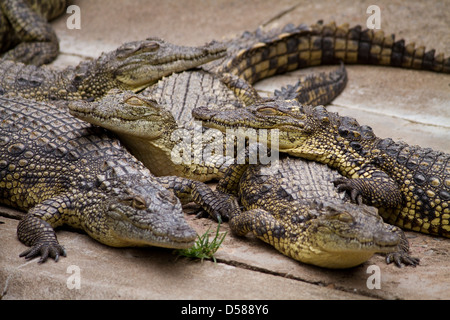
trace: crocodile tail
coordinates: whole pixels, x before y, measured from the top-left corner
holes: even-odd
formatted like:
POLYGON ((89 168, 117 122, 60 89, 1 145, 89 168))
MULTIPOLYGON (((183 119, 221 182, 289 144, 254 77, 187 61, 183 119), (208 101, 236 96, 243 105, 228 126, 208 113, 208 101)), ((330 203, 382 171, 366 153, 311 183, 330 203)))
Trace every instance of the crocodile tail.
POLYGON ((304 105, 310 105, 315 106, 322 105, 326 105, 330 103, 342 92, 346 85, 348 79, 344 64, 342 62, 339 68, 330 72, 326 72, 310 74, 300 78, 296 84, 281 88, 281 90, 275 90, 274 95, 275 98, 283 100, 291 100, 295 99, 300 103, 304 105))
POLYGON ((348 23, 337 27, 334 22, 324 25, 320 22, 308 28, 300 27, 287 30, 279 35, 257 43, 250 48, 242 50, 224 64, 221 71, 234 74, 253 84, 259 80, 275 75, 305 67, 328 64, 334 64, 342 61, 347 64, 370 64, 392 66, 407 68, 429 70, 437 72, 450 73, 450 57, 445 58, 443 54, 435 54, 435 50, 425 51, 424 47, 415 48, 414 43, 406 44, 404 40, 395 41, 395 35, 385 36, 383 31, 367 29, 363 30, 360 25, 349 29, 348 23))
POLYGON ((312 36, 313 40, 319 42, 314 46, 322 49, 322 55, 321 64, 335 63, 340 60, 347 64, 367 64, 391 66, 405 68, 418 69, 446 73, 450 73, 450 57, 445 58, 443 53, 435 55, 435 49, 425 52, 425 47, 421 46, 416 48, 414 43, 405 44, 404 38, 395 42, 395 35, 393 34, 386 36, 382 30, 368 29, 364 29, 359 25, 349 28, 347 23, 337 27, 333 21, 332 23, 325 25, 318 23, 312 27, 316 36, 312 36))

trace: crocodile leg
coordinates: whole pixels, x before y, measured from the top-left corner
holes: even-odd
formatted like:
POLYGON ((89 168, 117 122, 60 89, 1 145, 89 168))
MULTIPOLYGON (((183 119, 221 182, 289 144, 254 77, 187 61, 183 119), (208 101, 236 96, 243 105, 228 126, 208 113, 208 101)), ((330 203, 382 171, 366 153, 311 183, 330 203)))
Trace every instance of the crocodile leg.
POLYGON ((382 171, 376 170, 378 171, 364 172, 371 178, 364 178, 364 177, 349 179, 345 178, 341 178, 334 181, 335 186, 338 188, 338 191, 346 191, 354 202, 361 204, 363 200, 369 204, 374 206, 381 207, 394 208, 403 202, 401 193, 397 184, 382 171))
POLYGON ((175 176, 166 176, 162 177, 157 177, 156 180, 166 188, 173 191, 183 204, 194 202, 200 206, 208 214, 217 221, 221 221, 221 218, 227 210, 220 204, 222 200, 217 193, 212 190, 209 186, 199 181, 175 176))
POLYGON ((2 58, 39 66, 43 64, 49 63, 55 59, 59 52, 59 43, 55 32, 45 18, 37 13, 28 5, 27 1, 21 0, 5 0, 1 2, 1 8, 22 42, 13 49, 9 50, 2 58))
POLYGON ((263 209, 253 209, 251 210, 245 211, 239 214, 235 214, 230 220, 229 224, 231 229, 236 235, 243 236, 250 232, 265 242, 275 246, 280 237, 286 237, 284 228, 280 222, 276 220, 273 216, 263 209), (267 230, 271 230, 271 234, 268 233, 267 230))
POLYGON ((217 190, 225 193, 229 193, 235 195, 237 195, 239 188, 239 183, 241 178, 243 174, 248 168, 248 164, 234 164, 229 166, 225 176, 221 178, 217 186, 217 190))
POLYGON ((62 214, 63 208, 67 208, 65 197, 58 197, 56 198, 49 199, 37 205, 29 211, 27 215, 19 222, 17 234, 20 241, 31 248, 21 253, 19 257, 24 257, 27 259, 31 259, 37 256, 41 256, 39 263, 43 263, 50 257, 57 261, 59 260, 59 255, 66 256, 66 252, 63 246, 59 244, 54 230, 53 228, 63 224, 62 214))
POLYGON ((392 232, 397 234, 400 238, 400 243, 397 251, 386 254, 386 263, 389 264, 393 262, 400 268, 403 264, 412 266, 414 267, 419 264, 420 260, 419 258, 411 257, 409 253, 409 243, 404 232, 398 227, 392 225, 388 225, 392 232))

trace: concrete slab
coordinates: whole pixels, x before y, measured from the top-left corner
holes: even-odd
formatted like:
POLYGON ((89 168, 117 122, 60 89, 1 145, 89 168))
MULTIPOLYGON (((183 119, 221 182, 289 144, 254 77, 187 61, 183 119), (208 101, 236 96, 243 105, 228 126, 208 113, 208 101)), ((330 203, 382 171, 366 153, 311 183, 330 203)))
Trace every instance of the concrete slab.
POLYGON ((226 263, 200 262, 177 257, 171 250, 156 248, 136 249, 138 248, 120 249, 107 247, 82 234, 66 231, 58 232, 58 239, 66 248, 68 255, 57 263, 49 261, 43 265, 37 264, 37 259, 27 262, 17 255, 25 248, 15 237, 18 220, 2 219, 0 237, 2 245, 0 249, 0 292, 3 299, 178 299, 225 299, 229 300, 238 299, 354 299, 365 298, 352 293, 342 292, 306 282, 238 267, 226 263), (75 275, 79 275, 79 288, 75 279, 75 275))
MULTIPOLYGON (((117 249, 106 247, 81 234, 67 231, 58 231, 58 238, 68 249, 68 256, 57 263, 50 262, 39 266, 36 261, 26 262, 17 255, 25 249, 15 236, 17 220, 0 217, 0 271, 0 293, 3 299, 351 299, 449 299, 450 240, 408 232, 413 254, 422 260, 417 268, 398 268, 385 264, 382 256, 375 256, 362 266, 344 271, 325 270, 301 264, 281 255, 272 248, 251 237, 238 238, 228 234, 223 246, 217 253, 218 264, 207 261, 201 263, 177 258, 168 250, 155 248, 137 249, 117 249), (368 268, 371 264, 379 267, 381 276, 381 289, 368 289, 367 282, 369 277, 368 268), (80 267, 81 289, 68 289, 67 282, 72 274, 66 271, 71 264, 80 267)), ((62 68, 99 55, 103 51, 112 50, 124 42, 156 35, 177 44, 196 45, 240 33, 264 25, 268 28, 289 23, 313 23, 320 19, 353 25, 366 23, 368 2, 340 1, 308 1, 280 0, 275 2, 262 0, 239 1, 220 0, 209 2, 194 0, 179 1, 137 0, 122 1, 116 0, 72 1, 81 8, 81 29, 69 30, 66 24, 70 14, 64 15, 52 23, 60 39, 62 55, 52 64, 56 68, 62 68)), ((360 123, 372 126, 377 135, 450 152, 450 89, 450 76, 426 72, 367 66, 348 66, 349 80, 347 87, 328 109, 356 117, 360 123)), ((378 0, 376 4, 381 8, 381 28, 387 33, 395 33, 398 37, 450 55, 450 3, 446 1, 422 1, 378 0)), ((314 71, 308 68, 257 83, 258 90, 269 93, 287 83, 294 83, 300 73, 314 71)), ((215 223, 205 219, 198 220, 188 215, 191 224, 201 234, 210 226, 214 229, 215 223)), ((321 67, 316 69, 324 70, 331 67, 321 67)))
MULTIPOLYGON (((25 248, 16 237, 17 220, 0 217, 0 258, 0 296, 4 299, 211 299, 301 300, 306 299, 353 299, 450 299, 450 284, 447 278, 450 266, 449 240, 408 232, 412 255, 422 260, 417 268, 406 267, 401 269, 385 263, 384 257, 376 255, 360 266, 346 270, 329 270, 303 264, 282 255, 272 248, 250 235, 241 238, 233 236, 226 224, 221 226, 221 232, 228 232, 225 240, 215 256, 218 263, 207 261, 200 262, 179 257, 170 249, 154 248, 113 248, 102 245, 84 234, 63 230, 57 232, 59 242, 65 246, 68 256, 61 258, 59 262, 49 261, 42 265, 37 264, 37 258, 28 262, 18 256, 25 248), (376 268, 379 276, 379 287, 371 287, 375 274, 372 268, 376 268), (81 287, 72 287, 78 271, 81 287)), ((192 216, 185 216, 200 235, 208 229, 216 230, 217 224, 207 219, 197 219, 192 216)), ((0 212, 4 212, 6 208, 0 207, 0 212)))

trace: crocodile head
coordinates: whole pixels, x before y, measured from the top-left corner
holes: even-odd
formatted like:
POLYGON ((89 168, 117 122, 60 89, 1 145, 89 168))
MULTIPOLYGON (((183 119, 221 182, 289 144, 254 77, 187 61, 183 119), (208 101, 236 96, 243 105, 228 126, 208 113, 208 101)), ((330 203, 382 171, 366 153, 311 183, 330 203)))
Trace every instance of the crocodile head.
POLYGON ((288 152, 300 145, 323 127, 321 122, 326 121, 330 122, 328 118, 319 116, 319 113, 323 111, 328 114, 326 110, 321 106, 313 108, 317 116, 312 116, 306 112, 304 107, 294 100, 269 100, 265 102, 234 110, 228 110, 224 111, 209 109, 206 107, 195 108, 192 112, 194 118, 201 121, 207 127, 219 129, 226 134, 227 129, 244 128, 261 129, 270 130, 277 129, 279 138, 278 145, 280 151, 288 152))
POLYGON ((177 125, 172 113, 161 106, 154 100, 129 91, 124 91, 117 89, 112 89, 100 101, 71 101, 67 103, 70 113, 74 116, 82 120, 108 129, 118 134, 123 138, 124 136, 139 137, 148 140, 156 139, 162 135, 168 130, 175 129, 177 125))
POLYGON ((381 217, 377 213, 376 209, 363 205, 360 206, 349 203, 334 202, 330 203, 325 202, 316 204, 310 212, 313 217, 305 223, 305 231, 302 231, 301 237, 308 240, 305 243, 308 250, 301 250, 302 254, 301 261, 329 268, 347 268, 356 266, 366 261, 375 253, 388 253, 397 251, 401 240, 398 233, 393 232, 393 227, 383 222, 381 217))
MULTIPOLYGON (((84 80, 84 85, 80 88, 86 92, 94 90, 102 90, 105 92, 112 88, 119 88, 129 90, 136 92, 156 82, 163 77, 171 74, 193 68, 224 56, 226 53, 226 46, 214 41, 203 46, 195 47, 180 46, 169 43, 157 38, 149 38, 143 41, 128 42, 115 50, 101 55, 99 59, 80 67, 78 71, 91 75, 78 77, 84 80)), ((96 98, 99 94, 95 91, 92 96, 96 98)))
POLYGON ((95 239, 107 245, 116 247, 135 246, 154 246, 172 248, 188 248, 192 246, 196 238, 196 233, 188 224, 184 217, 179 199, 170 191, 165 188, 152 177, 149 171, 141 167, 133 166, 126 160, 114 160, 103 163, 104 173, 97 176, 97 187, 95 192, 100 195, 104 195, 103 200, 85 209, 90 213, 85 230, 95 239))

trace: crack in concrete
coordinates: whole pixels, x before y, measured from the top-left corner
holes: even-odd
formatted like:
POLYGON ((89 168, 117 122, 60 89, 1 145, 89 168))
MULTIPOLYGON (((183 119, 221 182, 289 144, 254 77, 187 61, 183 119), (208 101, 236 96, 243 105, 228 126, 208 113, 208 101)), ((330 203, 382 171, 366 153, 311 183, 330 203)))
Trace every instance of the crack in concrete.
POLYGON ((220 263, 247 270, 275 276, 293 280, 303 282, 308 284, 315 285, 321 287, 328 287, 331 285, 333 286, 333 290, 343 291, 344 292, 362 296, 364 297, 376 299, 386 299, 383 296, 375 294, 376 292, 372 293, 359 290, 355 289, 347 288, 343 286, 338 286, 333 283, 329 283, 321 281, 313 281, 309 280, 286 273, 277 272, 264 268, 251 265, 241 262, 229 260, 218 258, 216 258, 217 263, 220 263))
POLYGON ((267 20, 260 25, 263 27, 265 27, 274 22, 277 20, 281 19, 284 16, 293 11, 302 4, 300 3, 297 4, 292 6, 287 8, 288 9, 283 10, 267 20))

